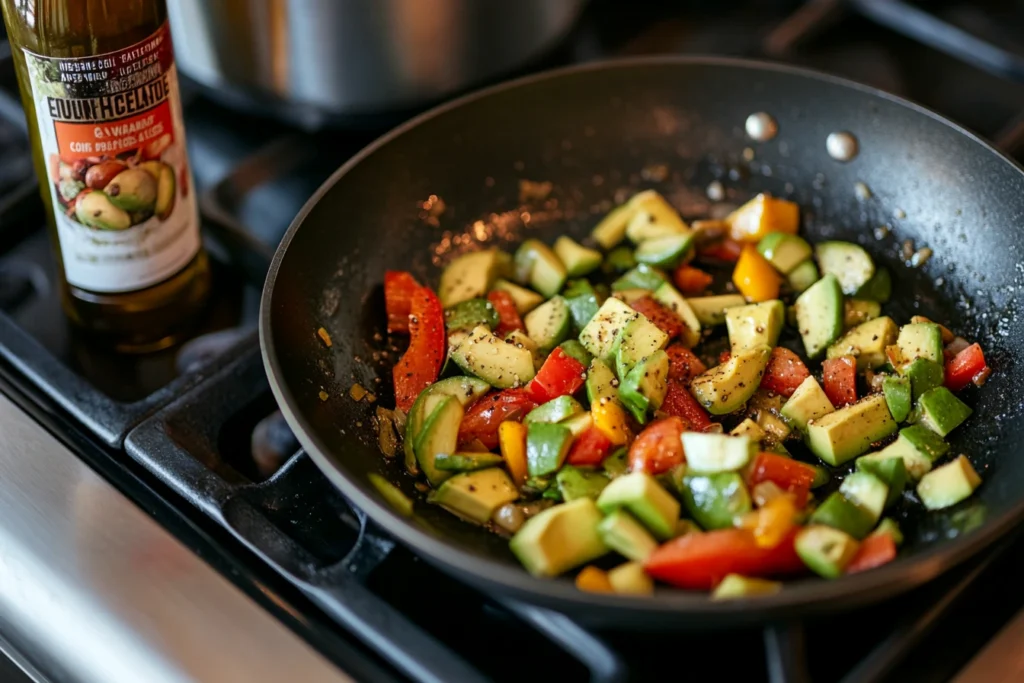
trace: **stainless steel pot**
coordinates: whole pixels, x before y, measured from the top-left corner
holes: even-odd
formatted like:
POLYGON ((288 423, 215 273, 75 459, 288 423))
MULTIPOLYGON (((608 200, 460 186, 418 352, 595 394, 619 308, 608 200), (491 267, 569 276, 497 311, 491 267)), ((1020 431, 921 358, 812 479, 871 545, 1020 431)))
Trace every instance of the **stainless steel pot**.
POLYGON ((236 103, 266 105, 280 113, 313 124, 329 118, 344 118, 414 108, 517 69, 548 50, 571 28, 587 0, 168 0, 178 66, 188 77, 236 103))

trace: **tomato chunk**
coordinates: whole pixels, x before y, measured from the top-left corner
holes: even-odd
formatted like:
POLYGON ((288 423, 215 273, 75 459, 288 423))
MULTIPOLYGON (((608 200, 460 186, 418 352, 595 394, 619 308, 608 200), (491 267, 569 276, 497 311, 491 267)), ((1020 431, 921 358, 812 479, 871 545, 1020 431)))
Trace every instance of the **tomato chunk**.
POLYGON ((675 270, 673 274, 674 281, 681 294, 685 296, 697 296, 703 293, 712 284, 714 279, 712 275, 702 270, 691 266, 687 264, 681 264, 675 270))
POLYGON ((628 455, 630 470, 634 472, 640 471, 655 475, 665 472, 677 465, 683 464, 685 460, 681 437, 687 426, 683 419, 677 416, 671 416, 653 422, 639 434, 631 446, 628 455))
POLYGON ((518 422, 537 405, 526 389, 508 389, 503 391, 487 395, 473 404, 465 414, 460 425, 458 440, 458 444, 467 444, 477 439, 492 451, 499 443, 499 427, 502 422, 509 421, 518 422))
POLYGON ((838 358, 828 359, 823 362, 823 390, 834 407, 839 408, 857 401, 856 382, 856 359, 852 356, 843 356, 838 358))
POLYGON ((755 459, 749 471, 748 484, 752 487, 764 481, 771 481, 781 488, 794 494, 795 502, 801 508, 806 504, 811 486, 816 476, 816 469, 812 466, 775 453, 761 452, 755 459))
POLYGON ((499 324, 495 332, 498 336, 503 338, 512 331, 525 331, 525 327, 516 307, 514 300, 511 295, 507 292, 499 290, 495 290, 488 293, 487 299, 491 302, 499 316, 499 324))
POLYGON ((761 382, 761 388, 789 398, 804 380, 811 374, 804 363, 796 353, 784 347, 774 347, 761 382))
POLYGON ((443 310, 438 296, 429 287, 419 287, 413 297, 408 318, 410 341, 408 349, 393 369, 393 375, 397 408, 408 411, 422 390, 436 381, 447 352, 447 342, 443 310))
POLYGON ((556 348, 548 357, 534 378, 528 384, 526 388, 532 398, 538 403, 543 403, 564 395, 572 395, 585 383, 586 369, 579 361, 565 353, 561 348, 556 348))
POLYGON ((385 299, 386 312, 388 321, 387 327, 388 333, 408 332, 412 300, 420 286, 410 273, 402 271, 386 271, 384 279, 385 299))
POLYGON ((845 569, 845 573, 850 574, 856 573, 881 566, 895 559, 898 551, 894 540, 889 533, 871 535, 862 542, 853 558, 845 569))
POLYGON ((665 349, 669 359, 669 378, 680 382, 688 387, 693 378, 705 372, 707 368, 697 355, 680 343, 672 343, 665 349))
POLYGON ((691 394, 682 382, 675 380, 669 380, 667 392, 660 411, 667 415, 681 418, 684 422, 688 431, 704 431, 713 423, 704 409, 691 394))
POLYGON ((567 457, 567 464, 581 466, 599 466, 614 445, 601 430, 595 427, 591 427, 577 438, 573 444, 567 457))
POLYGON ((759 547, 752 532, 745 529, 722 529, 703 533, 691 533, 672 540, 655 550, 645 563, 645 571, 654 578, 685 589, 709 590, 719 583, 727 574, 736 573, 752 577, 761 577, 796 574, 804 572, 804 564, 794 550, 795 528, 772 548, 759 547))
POLYGON ((651 297, 646 295, 637 299, 630 304, 632 308, 646 317, 656 326, 668 335, 670 340, 681 335, 684 330, 684 324, 676 313, 659 303, 651 297))
POLYGON ((741 253, 743 245, 737 241, 727 238, 726 239, 713 243, 702 248, 698 252, 699 256, 706 258, 734 262, 738 260, 741 253))
POLYGON ((961 351, 946 363, 944 386, 952 391, 960 391, 970 383, 974 377, 986 369, 987 365, 982 348, 977 342, 961 351))

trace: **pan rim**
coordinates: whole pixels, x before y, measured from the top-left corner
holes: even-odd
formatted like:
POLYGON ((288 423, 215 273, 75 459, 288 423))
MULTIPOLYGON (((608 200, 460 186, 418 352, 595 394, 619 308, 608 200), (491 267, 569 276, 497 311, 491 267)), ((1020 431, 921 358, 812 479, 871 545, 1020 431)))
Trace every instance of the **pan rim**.
POLYGON ((273 395, 303 448, 346 498, 409 548, 444 570, 476 586, 496 590, 511 598, 572 613, 578 610, 628 610, 661 616, 677 613, 709 617, 744 616, 753 621, 765 621, 798 610, 803 614, 865 605, 902 593, 940 576, 1008 535, 1024 518, 1024 500, 970 533, 935 545, 910 558, 899 558, 886 566, 831 582, 817 578, 787 582, 784 591, 756 599, 713 602, 707 593, 660 587, 654 599, 582 593, 569 580, 536 578, 522 569, 463 550, 448 541, 423 531, 368 492, 334 463, 327 448, 299 409, 278 364, 272 329, 272 304, 275 282, 292 240, 314 207, 339 181, 366 158, 414 128, 449 111, 491 95, 540 82, 591 71, 659 66, 718 66, 788 74, 844 87, 884 100, 926 116, 967 137, 1021 174, 1024 168, 973 132, 928 108, 898 96, 861 83, 811 69, 767 61, 727 57, 686 55, 658 55, 596 61, 548 70, 482 88, 439 105, 404 122, 370 143, 338 168, 307 201, 291 223, 274 254, 262 292, 259 328, 261 354, 273 395))

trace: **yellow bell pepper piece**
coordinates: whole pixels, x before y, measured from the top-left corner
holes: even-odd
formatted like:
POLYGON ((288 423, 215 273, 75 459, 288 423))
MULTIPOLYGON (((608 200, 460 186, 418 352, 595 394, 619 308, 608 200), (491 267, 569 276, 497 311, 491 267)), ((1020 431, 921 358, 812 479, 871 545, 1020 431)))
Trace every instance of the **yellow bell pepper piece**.
POLYGON ((627 417, 625 411, 617 401, 606 397, 592 404, 591 412, 593 423, 615 446, 625 445, 629 440, 630 432, 627 417))
POLYGON ((786 494, 773 498, 758 510, 747 514, 740 518, 738 526, 751 530, 758 546, 764 548, 773 548, 781 542, 794 525, 798 511, 792 495, 786 494))
POLYGON ((526 426, 516 422, 506 421, 499 424, 499 444, 501 453, 514 482, 518 486, 523 486, 528 476, 526 449, 526 426))
POLYGON ((614 590, 605 571, 591 565, 586 567, 580 571, 575 580, 576 587, 582 591, 601 593, 612 593, 614 590))
POLYGON ((797 233, 799 222, 799 208, 797 204, 786 200, 774 198, 762 193, 753 198, 727 216, 725 221, 729 224, 731 237, 735 240, 743 242, 758 242, 770 232, 797 233))
POLYGON ((750 300, 756 302, 763 302, 778 298, 782 278, 770 263, 759 253, 754 245, 748 244, 743 247, 733 273, 733 281, 739 291, 750 300))

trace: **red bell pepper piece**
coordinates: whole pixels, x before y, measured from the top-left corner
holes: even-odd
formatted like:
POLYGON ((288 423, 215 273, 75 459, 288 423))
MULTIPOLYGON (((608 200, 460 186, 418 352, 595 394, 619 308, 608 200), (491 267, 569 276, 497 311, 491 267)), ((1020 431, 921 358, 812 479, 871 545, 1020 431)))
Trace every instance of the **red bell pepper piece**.
POLYGON ((668 542, 657 549, 649 556, 644 566, 647 573, 654 578, 685 589, 710 590, 731 572, 752 577, 768 577, 802 573, 806 568, 794 549, 795 529, 785 536, 782 541, 772 548, 759 547, 752 532, 745 529, 723 529, 702 533, 690 533, 668 542))
POLYGON ((586 376, 586 369, 578 360, 567 354, 560 348, 556 348, 548 357, 533 379, 527 384, 526 389, 530 396, 538 403, 542 403, 552 400, 561 396, 574 394, 584 384, 586 376))
POLYGON ((680 336, 684 329, 684 324, 676 313, 658 302, 651 297, 646 295, 637 299, 630 304, 633 309, 646 317, 656 326, 668 335, 670 340, 680 336))
POLYGON ((810 374, 805 364, 795 352, 783 347, 774 347, 761 382, 761 388, 788 398, 810 374))
POLYGON ((794 494, 796 504, 800 507, 806 506, 811 486, 816 477, 816 469, 812 466, 778 454, 761 452, 755 459, 748 475, 748 484, 752 487, 764 481, 771 481, 781 488, 794 494))
POLYGON ((446 355, 447 343, 443 310, 437 295, 429 287, 419 287, 412 298, 409 319, 410 342, 407 350, 393 369, 393 374, 397 408, 408 411, 419 394, 437 379, 446 355))
POLYGON ((855 555, 845 569, 845 573, 850 574, 856 573, 881 566, 895 559, 898 551, 894 540, 890 534, 883 533, 869 536, 861 543, 855 555))
POLYGON ((720 365, 726 363, 730 360, 732 356, 730 351, 722 351, 719 355, 718 360, 720 365))
POLYGON ((946 363, 944 386, 954 392, 961 390, 969 384, 973 378, 983 371, 987 366, 982 349, 977 342, 961 351, 946 363))
POLYGON ((843 356, 838 358, 828 359, 823 362, 823 380, 822 387, 827 397, 834 407, 839 408, 857 401, 856 382, 856 359, 852 356, 843 356))
POLYGON ((653 422, 640 433, 631 445, 628 455, 630 472, 642 471, 654 475, 663 473, 675 466, 685 462, 685 458, 680 435, 686 430, 687 425, 681 417, 671 416, 653 422))
POLYGON ((712 284, 714 279, 712 275, 702 270, 691 266, 687 264, 681 264, 675 270, 673 274, 674 281, 681 294, 685 296, 697 296, 703 293, 712 284))
POLYGON ((660 409, 666 415, 679 417, 684 421, 687 431, 705 431, 712 423, 707 413, 681 382, 674 380, 669 380, 667 393, 660 409))
POLYGON ((573 444, 567 457, 568 464, 579 466, 599 466, 612 448, 613 444, 601 430, 595 427, 590 427, 577 438, 573 444))
POLYGON ((537 406, 537 402, 533 400, 525 389, 508 389, 503 391, 489 394, 473 404, 465 414, 459 428, 458 443, 462 445, 478 440, 489 449, 497 448, 499 444, 499 425, 506 421, 521 421, 523 417, 537 406))
POLYGON ((680 382, 688 387, 693 378, 705 372, 708 368, 692 351, 680 343, 672 343, 665 349, 669 359, 669 378, 680 382))
POLYGON ((516 307, 514 300, 511 295, 507 292, 499 290, 495 290, 488 293, 487 299, 491 302, 499 316, 499 324, 496 330, 496 334, 502 338, 511 332, 516 330, 525 331, 525 327, 516 307))
POLYGON ((387 329, 389 333, 404 332, 409 332, 409 318, 413 298, 420 286, 410 273, 402 271, 386 271, 384 279, 385 303, 388 322, 387 329))
POLYGON ((733 262, 737 261, 742 251, 743 244, 728 238, 722 240, 706 246, 698 250, 698 254, 703 258, 707 258, 733 262))

